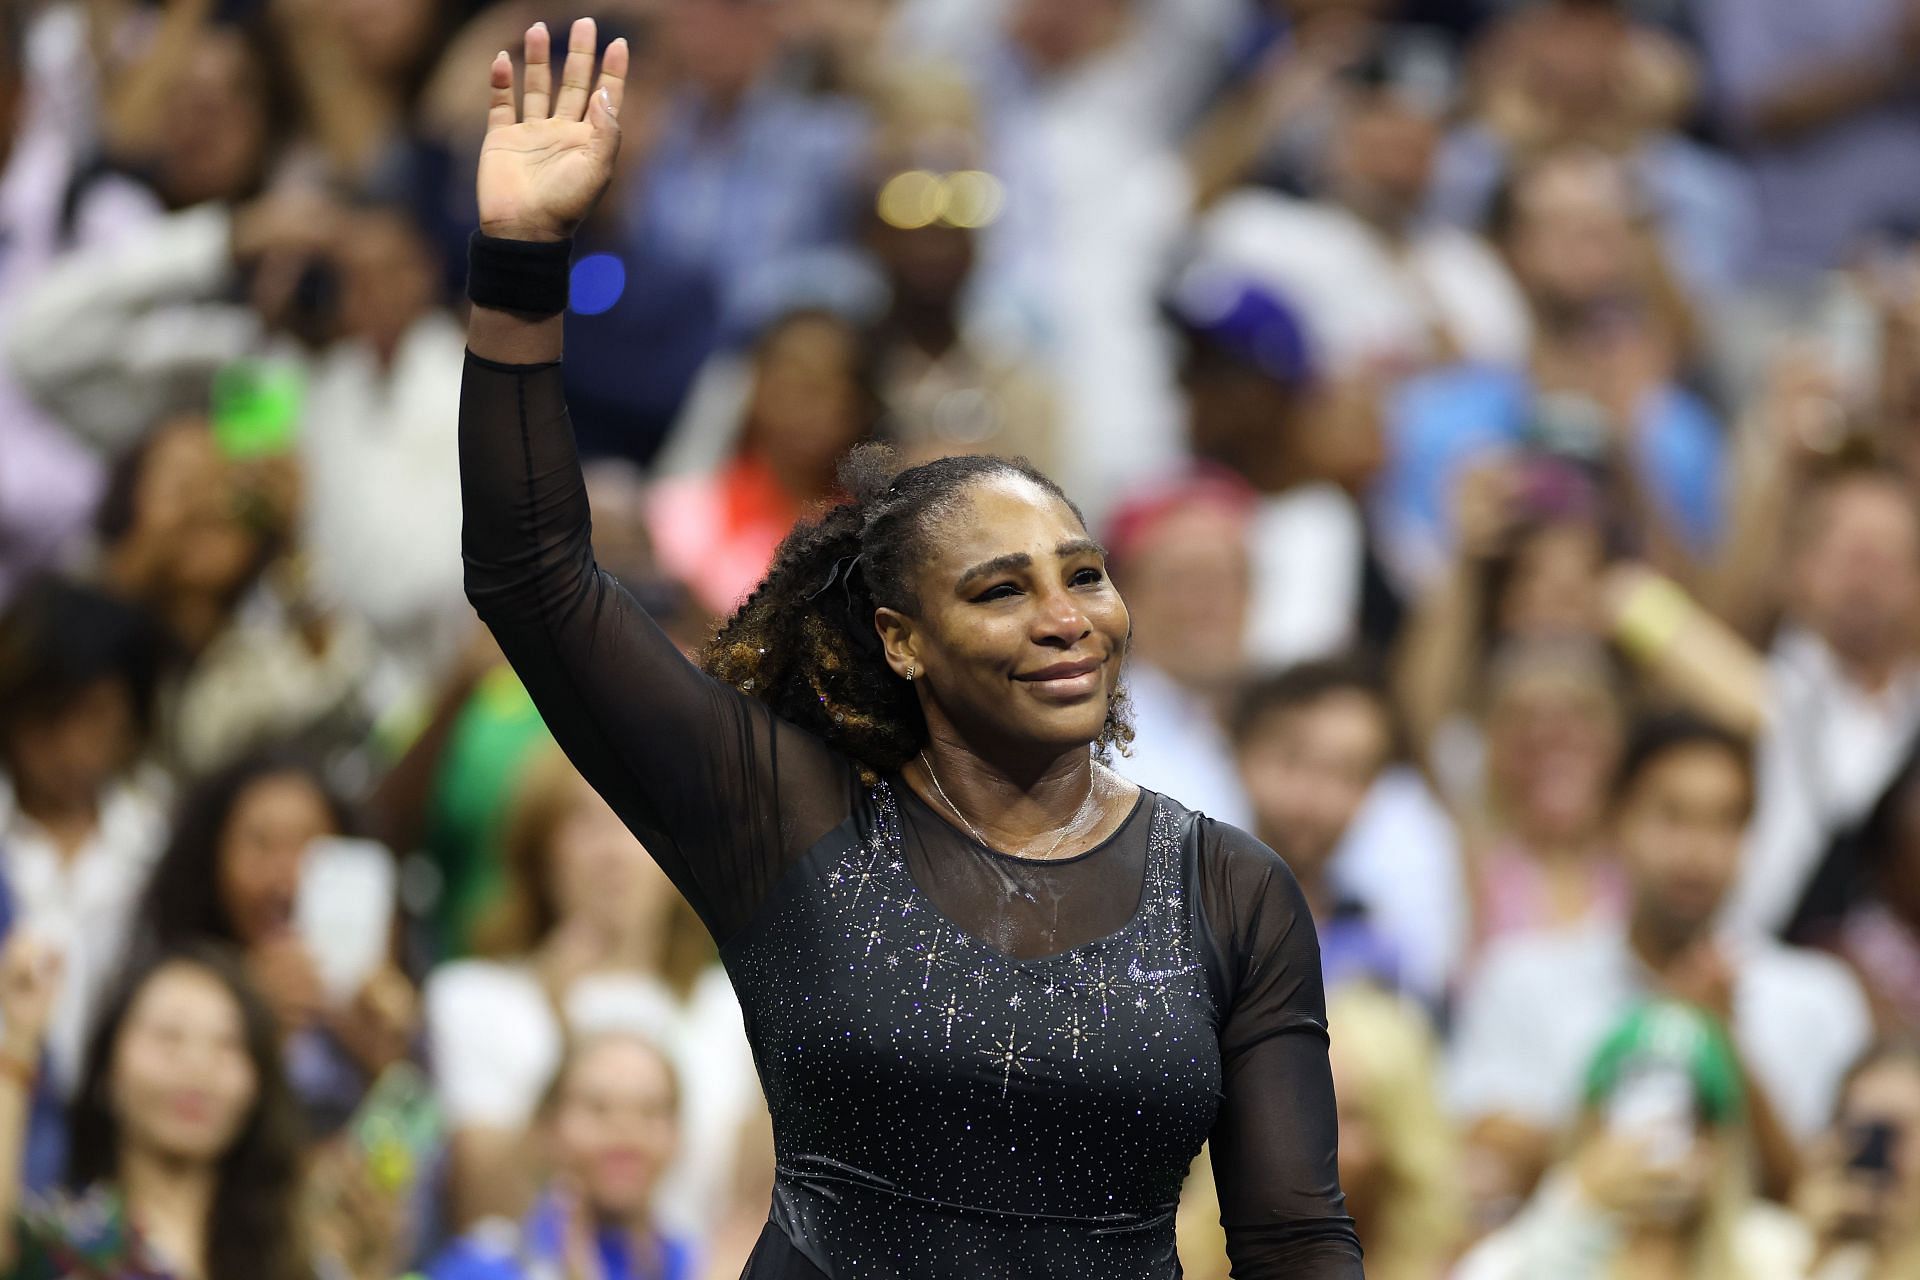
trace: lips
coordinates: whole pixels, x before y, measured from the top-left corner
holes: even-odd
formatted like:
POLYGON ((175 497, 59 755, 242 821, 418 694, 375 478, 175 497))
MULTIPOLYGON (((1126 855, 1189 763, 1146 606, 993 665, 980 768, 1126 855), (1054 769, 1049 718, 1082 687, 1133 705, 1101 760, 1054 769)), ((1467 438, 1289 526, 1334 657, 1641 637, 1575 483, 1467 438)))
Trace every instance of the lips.
POLYGON ((1016 675, 1016 679, 1026 682, 1037 683, 1072 680, 1098 670, 1104 664, 1104 659, 1091 658, 1076 662, 1060 663, 1032 672, 1016 675))

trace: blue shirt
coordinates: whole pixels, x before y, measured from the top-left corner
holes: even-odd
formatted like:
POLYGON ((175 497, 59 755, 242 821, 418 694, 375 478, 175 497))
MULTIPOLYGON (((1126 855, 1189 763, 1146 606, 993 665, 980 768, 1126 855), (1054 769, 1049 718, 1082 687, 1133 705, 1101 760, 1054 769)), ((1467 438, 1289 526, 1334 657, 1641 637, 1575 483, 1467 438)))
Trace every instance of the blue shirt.
MULTIPOLYGON (((1374 489, 1374 510, 1394 563, 1420 577, 1438 568, 1452 542, 1452 502, 1464 468, 1490 455, 1524 449, 1535 412, 1536 391, 1525 371, 1492 365, 1461 365, 1410 379, 1393 399, 1388 413, 1388 461, 1374 489)), ((1722 511, 1721 472, 1725 441, 1716 418, 1702 400, 1677 387, 1667 385, 1646 398, 1634 455, 1640 481, 1676 533, 1693 551, 1707 550, 1719 532, 1722 511)))
MULTIPOLYGON (((522 1223, 517 1240, 497 1240, 478 1235, 465 1236, 447 1247, 424 1270, 429 1280, 553 1280, 565 1275, 562 1216, 558 1202, 546 1196, 522 1223)), ((603 1280, 692 1280, 696 1273, 694 1249, 687 1242, 659 1235, 651 1237, 658 1249, 636 1251, 631 1233, 604 1229, 597 1234, 597 1251, 603 1280)))

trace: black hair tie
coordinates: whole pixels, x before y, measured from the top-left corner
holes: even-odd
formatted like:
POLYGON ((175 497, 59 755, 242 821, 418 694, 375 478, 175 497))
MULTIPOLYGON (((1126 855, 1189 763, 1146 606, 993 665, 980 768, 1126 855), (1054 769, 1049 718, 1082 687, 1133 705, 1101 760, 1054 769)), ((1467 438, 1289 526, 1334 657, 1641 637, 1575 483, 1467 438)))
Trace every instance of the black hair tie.
POLYGON ((855 648, 865 656, 878 658, 884 656, 884 646, 872 623, 870 598, 863 575, 858 587, 861 596, 869 598, 865 616, 855 599, 855 578, 863 569, 864 552, 840 557, 833 563, 824 582, 802 598, 814 605, 821 615, 836 624, 851 640, 855 648), (831 590, 837 583, 841 589, 837 592, 831 590))

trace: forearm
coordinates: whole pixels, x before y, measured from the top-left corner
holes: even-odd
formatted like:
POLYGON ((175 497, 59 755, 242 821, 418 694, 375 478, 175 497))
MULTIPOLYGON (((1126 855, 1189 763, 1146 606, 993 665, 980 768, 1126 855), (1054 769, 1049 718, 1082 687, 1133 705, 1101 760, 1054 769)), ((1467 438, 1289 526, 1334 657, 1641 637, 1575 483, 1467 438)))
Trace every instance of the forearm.
POLYGON ((1900 91, 1908 81, 1904 65, 1877 60, 1833 66, 1813 72, 1754 103, 1746 113, 1747 130, 1764 142, 1787 143, 1881 103, 1900 91))
POLYGON ((562 315, 532 320, 513 313, 475 305, 472 309, 468 327, 468 349, 481 358, 503 364, 540 364, 556 361, 562 358, 564 323, 562 315))
MULTIPOLYGON (((33 1091, 29 1080, 9 1074, 0 1079, 0 1276, 11 1272, 17 1260, 17 1241, 14 1227, 21 1201, 26 1143, 32 1112, 33 1091)), ((30 1066, 38 1055, 27 1057, 24 1051, 4 1049, 11 1066, 30 1066)))

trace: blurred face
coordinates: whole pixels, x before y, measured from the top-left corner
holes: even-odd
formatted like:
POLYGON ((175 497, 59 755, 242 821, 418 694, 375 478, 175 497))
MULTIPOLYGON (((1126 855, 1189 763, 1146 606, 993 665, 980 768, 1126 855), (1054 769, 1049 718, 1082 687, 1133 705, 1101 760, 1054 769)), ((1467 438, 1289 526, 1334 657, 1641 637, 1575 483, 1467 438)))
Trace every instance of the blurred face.
POLYGON ((407 331, 434 303, 436 282, 433 262, 425 242, 404 217, 382 212, 358 215, 338 248, 343 276, 341 323, 346 334, 371 342, 381 351, 391 354, 407 331))
POLYGON ((664 9, 663 36, 677 66, 696 87, 727 101, 745 94, 766 73, 778 50, 773 0, 669 0, 664 9))
POLYGON ((135 998, 114 1050, 110 1083, 113 1107, 125 1144, 177 1162, 212 1163, 224 1155, 244 1126, 258 1093, 258 1077, 247 1047, 242 1009, 218 978, 191 963, 173 963, 154 973, 135 998))
POLYGON ((130 763, 138 745, 133 695, 123 680, 108 678, 88 686, 60 713, 20 724, 7 751, 7 762, 24 796, 34 804, 63 809, 83 809, 94 804, 113 777, 130 763))
POLYGON ((618 1037, 593 1042, 574 1063, 561 1089, 552 1122, 555 1165, 579 1186, 596 1217, 602 1222, 637 1226, 646 1219, 654 1188, 675 1153, 679 1139, 679 1119, 671 1074, 660 1053, 643 1043, 618 1037))
POLYGON ((1491 772, 1506 810, 1523 839, 1552 841, 1583 838, 1594 830, 1604 809, 1606 792, 1619 747, 1618 712, 1609 690, 1583 671, 1546 669, 1522 673, 1499 692, 1487 724, 1491 772))
POLYGON ((1920 611, 1920 535, 1911 495, 1894 481, 1876 477, 1863 477, 1835 484, 1821 495, 1794 563, 1795 614, 1846 661, 1879 663, 1904 652, 1911 642, 1916 611, 1920 611))
POLYGON ((1160 518, 1131 554, 1125 573, 1137 653, 1177 681, 1197 690, 1214 691, 1241 675, 1245 664, 1244 638, 1250 594, 1251 567, 1244 517, 1216 503, 1197 502, 1160 518))
POLYGON ((1597 619, 1599 574, 1604 564, 1604 550, 1598 530, 1589 524, 1569 522, 1547 525, 1529 534, 1515 550, 1511 572, 1497 605, 1499 630, 1505 636, 1544 636, 1593 633, 1597 619))
POLYGON ((920 228, 895 227, 875 218, 868 236, 868 244, 885 271, 898 300, 908 306, 943 310, 955 307, 974 266, 974 245, 972 233, 966 229, 935 224, 920 228))
POLYGON ((162 589, 226 597, 248 576, 260 551, 260 538, 239 519, 240 485, 234 466, 220 453, 206 420, 187 416, 163 425, 151 446, 136 485, 134 522, 130 535, 155 553, 154 570, 159 580, 147 584, 162 589))
POLYGON ((933 532, 929 558, 915 574, 916 616, 884 608, 876 614, 894 671, 917 667, 917 685, 932 722, 945 721, 976 747, 1028 754, 1061 752, 1094 741, 1102 732, 1126 651, 1130 621, 1127 607, 1107 576, 1103 553, 1067 504, 1022 476, 996 476, 975 481, 933 532))
POLYGON ((631 928, 635 921, 656 918, 671 901, 671 885, 640 843, 605 801, 583 781, 578 782, 574 801, 553 832, 549 852, 554 902, 560 918, 597 920, 616 928, 631 928))
POLYGON ((787 322, 768 338, 757 361, 753 395, 748 409, 749 443, 787 483, 801 487, 800 497, 817 497, 829 485, 838 459, 864 436, 869 423, 856 372, 859 359, 857 338, 847 326, 831 318, 806 316, 787 322))
POLYGON ((1891 1156, 1895 1202, 1911 1204, 1920 1193, 1920 1065, 1909 1059, 1890 1059, 1877 1063, 1858 1074, 1842 1101, 1840 1121, 1843 1128, 1854 1129, 1869 1125, 1888 1125, 1895 1133, 1891 1156))
POLYGON ((1633 882, 1637 907, 1643 920, 1660 925, 1665 936, 1677 943, 1694 937, 1710 926, 1736 875, 1752 799, 1750 782, 1744 763, 1720 745, 1702 743, 1675 748, 1649 762, 1619 805, 1614 834, 1618 853, 1633 882))
POLYGON ((1067 68, 1107 47, 1123 29, 1132 6, 1128 0, 1021 0, 1013 15, 1010 33, 1015 41, 1042 70, 1053 71, 1067 68))
POLYGON ((1424 205, 1440 135, 1436 122, 1425 114, 1396 102, 1389 94, 1374 93, 1357 100, 1342 122, 1332 154, 1334 188, 1340 201, 1377 226, 1397 227, 1418 213, 1424 205))
POLYGON ((1273 711, 1255 726, 1237 753, 1240 773, 1256 815, 1261 838, 1283 856, 1298 875, 1316 874, 1336 849, 1389 755, 1390 731, 1385 712, 1374 697, 1359 690, 1336 690, 1306 705, 1273 711))
POLYGON ((436 30, 443 5, 440 0, 330 0, 329 7, 338 13, 338 30, 346 39, 356 65, 391 83, 403 79, 419 65, 436 30))
POLYGON ((244 39, 231 28, 215 25, 203 30, 193 43, 161 118, 161 166, 166 197, 177 206, 242 196, 255 185, 266 159, 269 126, 263 73, 244 39))
POLYGON ((1602 304, 1630 298, 1638 294, 1637 254, 1630 193, 1623 168, 1596 153, 1559 156, 1520 180, 1507 247, 1516 276, 1538 309, 1550 317, 1580 313, 1602 304))
POLYGON ((339 834, 332 811, 319 787, 304 774, 292 772, 260 778, 240 792, 222 833, 218 862, 221 898, 240 945, 250 947, 290 928, 306 852, 313 840, 339 834))

